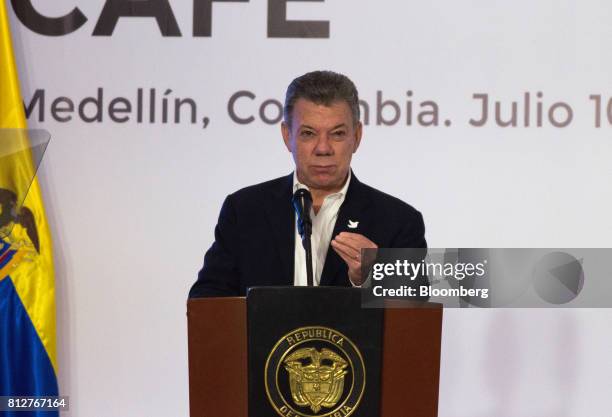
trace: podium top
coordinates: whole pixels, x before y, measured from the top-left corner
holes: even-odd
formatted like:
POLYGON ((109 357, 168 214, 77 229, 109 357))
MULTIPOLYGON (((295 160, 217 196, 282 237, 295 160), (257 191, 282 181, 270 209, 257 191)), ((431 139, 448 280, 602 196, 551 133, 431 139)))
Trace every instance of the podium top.
MULTIPOLYGON (((277 296, 283 296, 287 294, 293 294, 301 292, 318 291, 326 292, 331 296, 337 296, 341 294, 353 292, 357 293, 365 291, 364 289, 358 288, 337 287, 323 286, 311 287, 301 286, 260 286, 256 287, 250 287, 247 292, 247 296, 221 297, 203 297, 189 298, 186 305, 197 305, 201 303, 209 303, 213 300, 232 300, 231 302, 246 303, 251 293, 268 292, 276 293, 277 296)), ((375 308, 393 309, 408 308, 418 308, 443 309, 443 304, 435 302, 411 300, 391 299, 385 299, 381 305, 375 308)), ((366 305, 361 305, 365 308, 371 308, 366 305)))

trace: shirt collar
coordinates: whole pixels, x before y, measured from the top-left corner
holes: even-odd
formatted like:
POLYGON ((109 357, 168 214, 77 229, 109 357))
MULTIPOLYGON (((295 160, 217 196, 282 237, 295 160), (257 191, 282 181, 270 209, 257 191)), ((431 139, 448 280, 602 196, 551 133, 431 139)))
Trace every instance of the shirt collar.
MULTIPOLYGON (((352 174, 350 168, 348 175, 344 185, 338 192, 331 194, 325 197, 336 196, 345 197, 348 189, 349 184, 351 180, 351 176, 352 174)), ((293 176, 293 190, 294 194, 298 189, 305 189, 309 190, 309 187, 299 182, 296 171, 294 171, 293 176)))

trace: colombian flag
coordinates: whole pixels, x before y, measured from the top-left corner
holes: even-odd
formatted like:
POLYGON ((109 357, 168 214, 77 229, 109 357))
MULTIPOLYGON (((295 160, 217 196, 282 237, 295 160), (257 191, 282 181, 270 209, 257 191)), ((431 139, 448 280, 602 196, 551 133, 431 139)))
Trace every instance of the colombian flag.
MULTIPOLYGON (((0 234, 0 396, 58 396, 54 280, 51 241, 37 179, 27 188, 35 172, 35 168, 29 153, 20 152, 9 157, 0 157, 0 227, 10 230, 10 234, 0 234), (24 201, 23 208, 15 213, 15 204, 19 201, 24 201)), ((9 23, 4 0, 0 0, 0 129, 26 129, 26 122, 11 43, 9 23)), ((38 415, 33 412, 11 412, 4 415, 19 417, 38 415)), ((57 412, 43 412, 41 416, 57 415, 57 412)), ((25 132, 21 140, 28 141, 25 132)))

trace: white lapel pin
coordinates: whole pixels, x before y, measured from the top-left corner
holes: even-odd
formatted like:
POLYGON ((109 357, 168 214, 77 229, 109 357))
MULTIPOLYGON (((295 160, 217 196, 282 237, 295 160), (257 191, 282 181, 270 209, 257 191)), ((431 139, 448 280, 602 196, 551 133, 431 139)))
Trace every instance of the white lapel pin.
POLYGON ((359 221, 355 221, 349 220, 348 223, 348 228, 352 229, 356 229, 358 227, 359 221))

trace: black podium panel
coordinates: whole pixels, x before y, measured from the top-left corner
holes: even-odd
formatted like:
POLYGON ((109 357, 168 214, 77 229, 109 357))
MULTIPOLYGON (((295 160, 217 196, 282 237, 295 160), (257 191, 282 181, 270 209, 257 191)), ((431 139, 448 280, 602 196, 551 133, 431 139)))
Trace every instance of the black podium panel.
POLYGON ((325 287, 259 287, 250 289, 247 295, 247 313, 249 388, 249 417, 297 416, 335 416, 372 417, 380 414, 380 390, 383 319, 383 309, 361 309, 361 289, 325 287))

